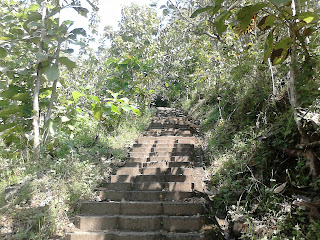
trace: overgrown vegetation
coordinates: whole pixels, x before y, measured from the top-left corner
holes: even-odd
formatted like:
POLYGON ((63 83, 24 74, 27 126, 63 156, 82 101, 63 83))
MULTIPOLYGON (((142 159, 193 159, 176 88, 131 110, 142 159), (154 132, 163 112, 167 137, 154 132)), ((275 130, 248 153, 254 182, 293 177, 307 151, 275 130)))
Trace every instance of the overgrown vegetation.
POLYGON ((149 124, 151 112, 145 112, 142 118, 133 118, 129 115, 125 116, 112 133, 101 127, 98 122, 90 120, 88 115, 73 125, 75 129, 72 139, 62 130, 57 137, 55 148, 48 152, 43 154, 40 161, 35 161, 29 156, 16 155, 16 158, 4 147, 1 153, 2 165, 0 171, 1 182, 0 187, 1 239, 44 239, 61 238, 64 234, 65 228, 72 225, 72 218, 77 212, 77 207, 80 201, 94 199, 94 190, 101 183, 107 181, 114 168, 122 165, 127 156, 130 145, 146 129, 149 124), (99 138, 96 137, 99 131, 99 138))

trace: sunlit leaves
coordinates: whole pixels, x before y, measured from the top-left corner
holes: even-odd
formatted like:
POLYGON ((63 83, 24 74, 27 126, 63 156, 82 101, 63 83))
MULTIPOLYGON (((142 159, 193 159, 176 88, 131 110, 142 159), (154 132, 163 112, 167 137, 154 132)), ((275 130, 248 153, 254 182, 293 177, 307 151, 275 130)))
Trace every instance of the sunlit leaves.
POLYGON ((317 13, 311 12, 302 12, 304 13, 300 13, 297 17, 299 17, 297 18, 307 23, 315 22, 319 20, 319 17, 317 13))
POLYGON ((1 47, 0 48, 0 58, 5 58, 8 54, 5 48, 1 47))
POLYGON ((77 36, 78 35, 87 36, 86 31, 82 28, 76 28, 69 33, 72 35, 77 36))
POLYGON ((208 6, 206 7, 200 8, 195 11, 195 12, 189 17, 194 18, 200 14, 201 13, 215 9, 214 8, 214 6, 208 6))
POLYGON ((292 38, 288 37, 286 37, 276 43, 274 47, 273 51, 270 58, 271 58, 271 60, 274 65, 279 64, 280 64, 286 59, 288 55, 288 51, 291 46, 293 41, 292 38))
POLYGON ((225 21, 231 16, 231 12, 229 11, 225 11, 221 13, 218 17, 215 22, 216 28, 218 32, 219 35, 221 35, 225 30, 226 32, 227 26, 225 23, 225 21))
POLYGON ((278 6, 280 6, 285 5, 292 2, 290 1, 292 0, 271 0, 269 1, 278 6))
POLYGON ((201 8, 197 9, 193 14, 192 12, 191 18, 194 18, 200 14, 204 12, 208 12, 212 15, 217 13, 221 8, 221 5, 224 0, 216 0, 215 2, 215 6, 208 6, 201 8))
POLYGON ((44 73, 46 77, 49 81, 53 81, 58 79, 60 75, 60 72, 58 66, 55 64, 52 65, 45 68, 44 73))
POLYGON ((103 114, 102 110, 101 106, 100 106, 97 104, 92 104, 93 107, 92 112, 93 110, 93 115, 94 119, 100 121, 102 117, 102 112, 103 114))
POLYGON ((263 3, 256 3, 258 4, 251 5, 241 8, 237 14, 236 13, 236 17, 239 22, 242 29, 245 30, 250 23, 250 22, 252 18, 258 11, 267 6, 267 4, 263 3))
POLYGON ((268 15, 264 17, 263 17, 258 24, 259 29, 262 31, 268 30, 269 29, 274 26, 274 25, 276 18, 272 15, 268 15))
POLYGON ((86 8, 80 7, 74 7, 72 8, 78 12, 78 14, 79 14, 85 17, 87 17, 87 15, 89 12, 86 8))
POLYGON ((59 60, 60 63, 66 66, 69 71, 71 71, 76 67, 76 63, 69 59, 70 58, 64 57, 60 57, 59 60))
POLYGON ((73 91, 72 94, 74 101, 77 102, 82 95, 83 97, 83 94, 77 91, 73 91))
POLYGON ((273 48, 273 32, 275 31, 270 31, 270 33, 269 33, 265 42, 264 53, 264 57, 263 61, 266 62, 267 60, 271 55, 273 48))

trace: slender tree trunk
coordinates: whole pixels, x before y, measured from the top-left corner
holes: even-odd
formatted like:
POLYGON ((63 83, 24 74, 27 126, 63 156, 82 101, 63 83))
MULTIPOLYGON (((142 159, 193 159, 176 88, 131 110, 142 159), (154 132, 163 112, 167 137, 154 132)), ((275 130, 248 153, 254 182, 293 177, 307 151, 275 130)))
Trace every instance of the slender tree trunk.
MULTIPOLYGON (((38 61, 37 70, 37 76, 34 89, 33 100, 33 120, 34 142, 34 146, 33 144, 34 152, 34 156, 35 160, 39 159, 40 155, 40 116, 39 99, 39 95, 41 86, 42 74, 42 67, 41 60, 38 61)), ((46 31, 45 21, 46 17, 46 1, 42 1, 42 19, 41 26, 42 24, 41 34, 41 38, 39 44, 39 53, 43 53, 44 39, 45 39, 46 31)))
MULTIPOLYGON (((297 128, 300 134, 300 144, 305 144, 305 145, 310 143, 310 139, 307 133, 303 127, 301 119, 299 116, 298 108, 299 110, 300 104, 297 95, 296 87, 299 76, 297 47, 296 39, 297 37, 295 33, 295 22, 291 26, 291 37, 293 40, 291 51, 290 74, 289 90, 290 96, 290 103, 292 107, 295 121, 297 128)), ((308 160, 309 168, 309 174, 314 179, 318 177, 320 172, 320 164, 318 158, 316 157, 312 148, 306 149, 303 155, 308 160)))

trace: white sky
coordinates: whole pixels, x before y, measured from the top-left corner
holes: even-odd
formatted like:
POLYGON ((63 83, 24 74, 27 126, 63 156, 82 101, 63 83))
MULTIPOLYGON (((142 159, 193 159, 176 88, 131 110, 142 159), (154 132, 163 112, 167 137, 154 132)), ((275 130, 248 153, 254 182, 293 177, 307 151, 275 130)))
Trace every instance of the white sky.
MULTIPOLYGON (((101 21, 99 27, 99 35, 101 36, 104 27, 108 25, 113 27, 113 29, 117 29, 118 22, 121 20, 121 10, 123 6, 131 5, 131 3, 135 3, 141 5, 148 5, 152 3, 158 3, 156 8, 161 15, 163 11, 160 11, 160 6, 166 3, 167 0, 99 0, 99 14, 101 21)), ((75 9, 65 9, 61 11, 61 16, 62 21, 65 20, 71 20, 75 22, 72 28, 84 28, 89 34, 88 25, 88 19, 76 13, 75 9)), ((91 7, 86 0, 82 0, 82 5, 90 11, 91 11, 91 7)), ((78 46, 73 46, 75 52, 78 52, 79 48, 78 46)), ((97 44, 93 43, 90 45, 93 47, 97 44)))
MULTIPOLYGON (((99 14, 101 19, 100 26, 101 31, 106 25, 109 25, 116 29, 118 23, 121 19, 121 10, 123 6, 127 6, 132 3, 136 3, 140 5, 148 5, 155 2, 158 3, 156 8, 160 11, 159 9, 161 5, 165 4, 166 0, 99 0, 99 14)), ((83 28, 88 30, 88 19, 79 15, 72 9, 64 9, 61 14, 61 18, 64 20, 70 20, 74 21, 74 28, 83 28)), ((90 5, 85 1, 87 0, 82 0, 83 6, 90 10, 91 10, 90 5)))

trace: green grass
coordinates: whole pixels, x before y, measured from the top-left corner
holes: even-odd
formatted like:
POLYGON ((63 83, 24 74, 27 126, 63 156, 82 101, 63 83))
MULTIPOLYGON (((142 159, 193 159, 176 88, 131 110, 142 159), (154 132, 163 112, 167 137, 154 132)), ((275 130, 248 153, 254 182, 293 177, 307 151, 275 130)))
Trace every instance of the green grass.
POLYGON ((56 138, 49 141, 42 153, 41 159, 36 162, 29 158, 30 152, 24 150, 24 157, 20 154, 14 154, 9 148, 1 150, 0 187, 0 238, 15 239, 61 239, 67 226, 71 226, 72 218, 77 214, 79 202, 86 200, 92 200, 95 196, 94 190, 99 184, 107 179, 115 166, 127 156, 131 144, 149 125, 153 111, 146 111, 140 118, 130 115, 124 116, 117 127, 111 133, 90 118, 81 119, 74 124, 74 131, 68 134, 64 132, 57 133, 56 138), (11 195, 5 192, 16 187, 17 191, 11 195))

